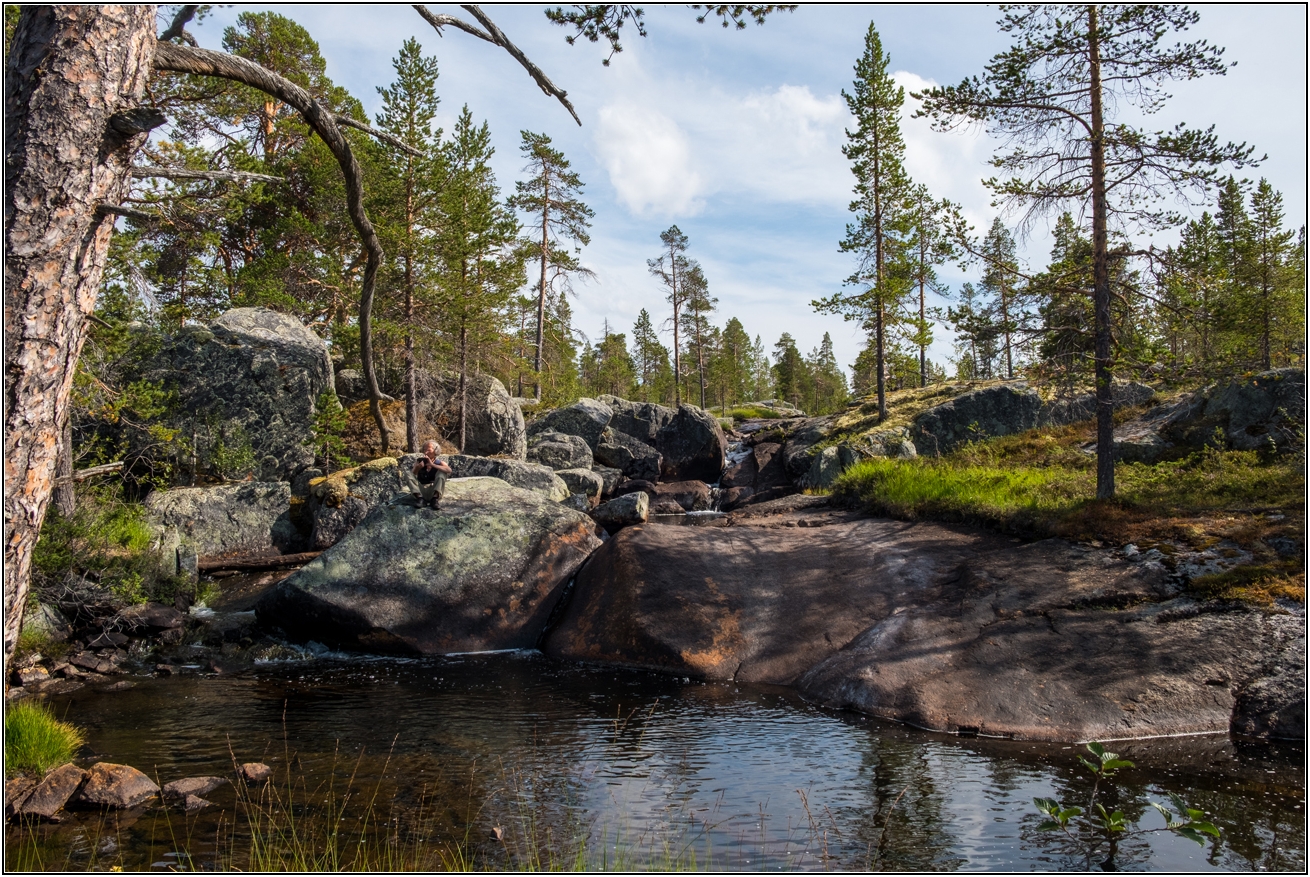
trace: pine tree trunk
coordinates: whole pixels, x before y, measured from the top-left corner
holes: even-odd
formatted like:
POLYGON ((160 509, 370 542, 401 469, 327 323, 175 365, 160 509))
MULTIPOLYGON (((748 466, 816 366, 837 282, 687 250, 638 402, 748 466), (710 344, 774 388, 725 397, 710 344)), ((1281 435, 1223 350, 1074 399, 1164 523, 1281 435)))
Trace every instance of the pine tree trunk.
MULTIPOLYGON (((924 268, 921 250, 921 258, 919 290, 919 318, 920 322, 919 329, 921 333, 926 322, 925 291, 924 268)), ((920 358, 920 387, 927 387, 926 347, 922 342, 919 346, 920 358)))
POLYGON ((543 395, 541 379, 544 339, 544 318, 547 276, 548 246, 549 188, 549 178, 547 175, 543 185, 543 212, 541 234, 540 277, 537 319, 536 349, 534 366, 537 373, 535 388, 535 398, 539 403, 543 395))
POLYGON ((56 470, 56 485, 54 489, 53 501, 61 516, 66 519, 72 517, 76 509, 75 489, 72 481, 73 469, 72 419, 71 412, 66 410, 62 432, 61 447, 58 452, 58 460, 56 470))
POLYGON ((31 556, 51 496, 76 364, 85 338, 86 318, 94 309, 113 225, 112 218, 96 211, 100 204, 117 205, 126 194, 132 157, 147 136, 143 123, 121 113, 137 108, 149 76, 155 43, 153 6, 26 6, 14 34, 5 74, 4 445, 4 651, 8 659, 16 643, 29 584, 31 556))
POLYGON ((674 373, 675 407, 680 407, 681 403, 680 345, 679 338, 679 307, 676 268, 676 254, 671 245, 670 250, 671 262, 670 266, 672 281, 674 312, 673 318, 674 344, 674 373))
POLYGON ((414 332, 415 310, 411 277, 411 265, 407 259, 406 270, 405 310, 406 318, 405 358, 406 416, 406 439, 408 453, 415 453, 419 451, 416 366, 414 348, 414 332))
POLYGON ((468 336, 467 321, 461 321, 460 342, 460 368, 459 401, 458 447, 461 454, 465 452, 466 442, 467 404, 467 358, 468 336))
POLYGON ((1107 209, 1105 181, 1104 133, 1097 7, 1087 7, 1089 18, 1090 91, 1092 124, 1091 141, 1091 169, 1093 197, 1093 239, 1095 350, 1095 384, 1097 432, 1097 499, 1110 499, 1115 495, 1112 382, 1112 348, 1108 254, 1107 209))

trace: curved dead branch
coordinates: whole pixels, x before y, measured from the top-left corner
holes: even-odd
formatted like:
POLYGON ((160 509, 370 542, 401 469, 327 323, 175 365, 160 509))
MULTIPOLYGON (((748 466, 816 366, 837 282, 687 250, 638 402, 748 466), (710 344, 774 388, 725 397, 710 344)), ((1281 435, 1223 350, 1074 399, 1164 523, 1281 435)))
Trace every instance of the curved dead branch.
POLYGON ((195 180, 229 182, 255 182, 284 183, 286 178, 255 173, 224 171, 201 171, 185 169, 148 166, 136 166, 131 169, 130 173, 133 178, 164 178, 172 180, 195 180))
POLYGON ((389 449, 389 437, 380 409, 380 393, 372 360, 371 315, 376 277, 383 258, 383 250, 374 228, 363 206, 363 178, 361 169, 334 116, 315 100, 308 92, 282 77, 246 59, 216 51, 161 42, 156 45, 154 69, 217 77, 242 83, 271 95, 295 108, 333 153, 342 169, 346 184, 348 212, 366 250, 367 258, 362 284, 359 314, 361 353, 372 413, 379 431, 383 454, 389 449))

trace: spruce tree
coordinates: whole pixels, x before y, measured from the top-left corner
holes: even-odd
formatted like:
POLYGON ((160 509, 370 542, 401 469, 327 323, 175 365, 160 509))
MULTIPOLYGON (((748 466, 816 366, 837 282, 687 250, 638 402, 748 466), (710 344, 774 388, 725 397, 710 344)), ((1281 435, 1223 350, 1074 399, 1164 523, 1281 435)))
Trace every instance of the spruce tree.
POLYGON ((655 402, 665 401, 660 390, 661 379, 669 368, 669 353, 667 348, 660 342, 648 312, 642 309, 633 328, 633 338, 631 355, 642 401, 649 402, 653 391, 655 402))
POLYGON ((579 197, 584 185, 562 152, 552 147, 549 136, 522 131, 521 151, 528 162, 524 169, 530 178, 516 182, 516 193, 510 200, 510 205, 526 213, 534 233, 530 241, 539 264, 536 336, 534 367, 537 373, 534 398, 541 400, 541 376, 545 338, 547 290, 549 284, 558 284, 562 290, 568 290, 570 277, 592 275, 578 262, 577 251, 591 241, 588 232, 594 213, 579 197), (574 249, 570 251, 568 241, 573 242, 574 249))
POLYGON ((1163 198, 1208 190, 1218 182, 1217 166, 1228 163, 1238 167, 1250 164, 1253 150, 1243 145, 1221 144, 1212 132, 1181 127, 1153 133, 1114 119, 1114 113, 1132 108, 1150 115, 1162 108, 1168 98, 1164 83, 1226 72, 1220 49, 1205 42, 1163 44, 1170 32, 1182 32, 1197 22, 1198 14, 1179 6, 1049 6, 1005 7, 999 28, 1015 38, 1012 47, 994 57, 982 77, 924 91, 918 116, 928 116, 937 131, 979 122, 1015 149, 992 160, 1003 176, 984 180, 1004 205, 1027 209, 1027 218, 1065 208, 1071 200, 1091 215, 1093 254, 1097 431, 1097 498, 1112 498, 1115 494, 1112 383, 1111 228, 1162 227, 1178 218, 1161 204, 1163 198))
POLYGON ((848 141, 842 152, 851 162, 856 181, 856 199, 849 205, 857 220, 848 226, 839 249, 857 255, 858 268, 845 283, 862 291, 848 295, 838 294, 811 303, 818 310, 860 320, 870 333, 875 347, 877 392, 880 419, 887 416, 884 375, 888 332, 898 304, 906 292, 906 283, 890 269, 900 254, 901 242, 898 233, 904 223, 904 204, 910 185, 904 170, 904 142, 898 126, 905 90, 896 85, 888 72, 889 58, 884 52, 876 29, 871 22, 866 34, 864 54, 856 65, 853 93, 841 93, 857 123, 856 131, 846 130, 848 141))
POLYGON ((706 408, 707 371, 714 346, 711 342, 712 327, 709 322, 709 315, 717 309, 717 299, 709 294, 707 281, 700 266, 694 263, 689 269, 685 277, 686 301, 682 319, 690 350, 696 357, 699 386, 700 407, 706 408))
POLYGON ((981 247, 980 255, 983 265, 982 291, 994 300, 999 318, 999 331, 1003 340, 1002 351, 1004 358, 1006 379, 1014 378, 1015 336, 1026 321, 1023 306, 1019 299, 1020 291, 1019 286, 1020 280, 1015 243, 1008 230, 998 217, 994 221, 981 247))
POLYGON ((929 290, 940 295, 947 293, 947 287, 939 281, 935 269, 939 265, 958 256, 957 247, 948 231, 951 219, 958 216, 958 208, 946 200, 934 200, 925 185, 916 185, 910 189, 905 205, 905 219, 908 229, 905 253, 905 272, 912 288, 918 288, 918 315, 908 321, 912 330, 911 341, 919 348, 920 371, 920 386, 927 386, 929 373, 926 351, 933 340, 926 302, 926 294, 929 290))
POLYGON ((1251 197, 1245 246, 1249 271, 1245 307, 1255 334, 1254 340, 1260 367, 1265 370, 1271 369, 1278 342, 1298 320, 1304 322, 1304 290, 1294 290, 1290 287, 1288 266, 1294 233, 1282 228, 1283 218, 1282 194, 1274 191, 1266 179, 1261 179, 1251 197))

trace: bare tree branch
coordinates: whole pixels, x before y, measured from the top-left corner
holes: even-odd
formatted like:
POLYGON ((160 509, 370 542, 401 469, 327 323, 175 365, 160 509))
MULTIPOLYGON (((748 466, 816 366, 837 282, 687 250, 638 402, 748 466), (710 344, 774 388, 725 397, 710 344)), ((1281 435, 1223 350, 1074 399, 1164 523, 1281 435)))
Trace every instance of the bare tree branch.
POLYGON ((285 178, 255 173, 224 171, 200 171, 184 169, 147 166, 138 166, 131 169, 131 176, 135 178, 163 178, 177 180, 199 180, 229 182, 259 182, 278 183, 285 182, 285 178))
POLYGON ((359 130, 411 155, 418 157, 422 156, 421 151, 413 148, 400 139, 370 127, 347 116, 336 114, 335 118, 338 124, 359 130))
POLYGON ((97 206, 96 212, 103 215, 121 216, 142 221, 155 221, 163 218, 160 214, 143 211, 119 205, 102 204, 97 206))
POLYGON ((384 255, 380 241, 363 205, 363 174, 348 142, 338 126, 335 117, 302 88, 261 66, 242 58, 210 50, 159 43, 156 48, 154 69, 218 77, 243 83, 273 96, 296 109, 335 155, 345 177, 348 211, 368 255, 362 281, 359 315, 361 357, 370 399, 370 408, 378 427, 383 453, 389 448, 389 436, 380 409, 380 392, 372 360, 371 315, 376 277, 384 255))
POLYGON ((516 46, 508 38, 477 5, 468 4, 461 7, 474 17, 485 30, 481 31, 476 27, 452 16, 435 14, 420 4, 414 4, 416 11, 440 33, 443 26, 449 25, 503 48, 523 66, 546 95, 557 98, 581 127, 581 121, 571 102, 567 98, 567 93, 556 85, 516 46))
POLYGON ((185 26, 195 15, 199 9, 199 5, 183 5, 179 10, 168 28, 158 36, 158 42, 169 42, 178 38, 182 38, 191 45, 195 46, 195 40, 184 31, 185 26))
POLYGON ((61 477, 56 480, 56 484, 79 483, 93 477, 120 471, 124 465, 124 461, 119 461, 76 471, 68 476, 61 477))

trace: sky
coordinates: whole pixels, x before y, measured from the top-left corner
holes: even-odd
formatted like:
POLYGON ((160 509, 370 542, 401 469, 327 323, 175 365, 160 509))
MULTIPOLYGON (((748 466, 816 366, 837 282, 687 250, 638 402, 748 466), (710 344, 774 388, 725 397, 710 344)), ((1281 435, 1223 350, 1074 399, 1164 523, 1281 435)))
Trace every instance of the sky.
MULTIPOLYGON (((583 121, 581 127, 502 49, 449 27, 439 35, 408 5, 241 5, 219 9, 192 31, 202 47, 221 48, 222 31, 243 11, 273 9, 299 22, 318 41, 330 75, 375 115, 381 104, 376 89, 396 78, 391 61, 411 35, 439 62, 440 123, 448 132, 463 105, 489 124, 496 151, 492 164, 503 192, 524 176, 520 131, 544 133, 561 149, 585 184, 583 199, 595 211, 590 242, 580 257, 597 277, 575 287, 574 324, 588 339, 599 340, 607 320, 611 331, 628 333, 642 307, 658 322, 668 318, 665 292, 645 264, 660 254, 660 233, 675 223, 689 239, 688 255, 700 262, 718 305, 717 326, 735 316, 770 349, 784 331, 807 353, 830 332, 839 364, 849 368, 865 341, 857 325, 813 310, 811 301, 837 293, 854 268, 853 257, 837 250, 847 223, 854 179, 841 149, 852 121, 840 92, 850 87, 870 23, 879 32, 895 78, 908 92, 902 127, 910 176, 961 205, 968 220, 983 234, 998 214, 981 182, 1000 144, 983 132, 936 134, 913 114, 912 90, 981 74, 991 57, 1009 46, 992 6, 808 5, 739 31, 697 21, 688 7, 647 7, 646 39, 625 26, 622 52, 602 67, 609 47, 580 40, 571 47, 539 6, 484 6, 485 13, 565 92, 583 121)), ((1306 5, 1202 5, 1200 23, 1183 36, 1225 47, 1224 60, 1237 63, 1226 75, 1172 84, 1166 108, 1146 120, 1151 129, 1214 126, 1219 140, 1251 143, 1266 161, 1241 175, 1266 178, 1283 194, 1287 226, 1306 223, 1306 5)), ((1020 240, 1020 256, 1038 270, 1047 262, 1050 218, 1020 240)), ((978 268, 948 265, 938 271, 951 290, 978 276, 978 268)), ((950 330, 938 325, 929 358, 944 365, 952 352, 950 330)), ((430 5, 435 12, 470 18, 459 6, 430 5)), ((1167 232, 1154 238, 1160 247, 1175 240, 1167 232)))

